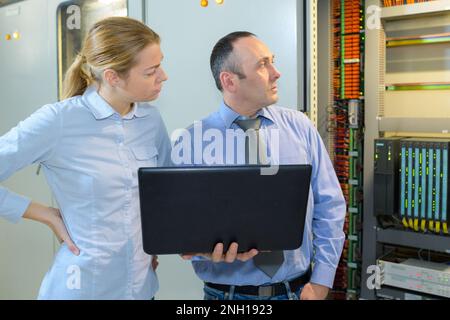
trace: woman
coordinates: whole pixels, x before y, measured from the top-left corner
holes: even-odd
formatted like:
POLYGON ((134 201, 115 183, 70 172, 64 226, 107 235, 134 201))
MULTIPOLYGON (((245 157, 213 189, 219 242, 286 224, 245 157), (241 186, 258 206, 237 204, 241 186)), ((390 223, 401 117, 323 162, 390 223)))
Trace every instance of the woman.
POLYGON ((15 172, 32 163, 40 163, 44 169, 46 177, 60 209, 50 208, 34 202, 0 187, 0 215, 15 223, 23 217, 47 224, 63 243, 55 258, 53 265, 44 278, 39 295, 39 299, 151 299, 157 290, 158 284, 155 272, 157 262, 143 252, 142 243, 137 180, 137 168, 166 165, 170 158, 170 143, 165 126, 157 110, 145 102, 156 100, 167 77, 161 66, 162 56, 159 36, 144 24, 128 18, 113 17, 103 20, 94 25, 87 37, 81 52, 66 74, 64 101, 44 106, 0 139, 0 181, 5 180, 15 172))

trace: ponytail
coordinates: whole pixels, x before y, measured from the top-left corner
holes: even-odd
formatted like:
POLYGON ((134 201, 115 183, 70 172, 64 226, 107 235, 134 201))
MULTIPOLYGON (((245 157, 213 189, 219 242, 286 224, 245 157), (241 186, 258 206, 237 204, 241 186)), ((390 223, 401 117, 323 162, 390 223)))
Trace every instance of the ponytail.
POLYGON ((70 67, 67 72, 64 80, 62 100, 70 98, 78 95, 82 95, 89 86, 95 81, 93 76, 91 72, 87 72, 86 67, 86 61, 83 55, 79 54, 73 63, 70 67))

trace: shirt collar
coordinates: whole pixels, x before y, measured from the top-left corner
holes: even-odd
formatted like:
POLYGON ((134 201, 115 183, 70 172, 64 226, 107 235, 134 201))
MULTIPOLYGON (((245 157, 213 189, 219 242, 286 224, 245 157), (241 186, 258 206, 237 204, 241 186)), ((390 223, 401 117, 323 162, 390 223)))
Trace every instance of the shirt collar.
POLYGON ((146 116, 150 115, 151 111, 151 109, 149 105, 144 106, 143 104, 139 103, 135 103, 133 109, 130 113, 130 114, 133 113, 135 117, 140 118, 146 117, 146 116))
MULTIPOLYGON (((231 109, 223 100, 219 108, 219 113, 224 122, 227 129, 231 128, 232 124, 234 123, 237 118, 243 117, 238 113, 231 109)), ((270 107, 266 107, 257 112, 257 115, 265 118, 274 123, 273 118, 268 109, 270 107)))
MULTIPOLYGON (((91 85, 93 86, 88 87, 83 95, 83 100, 86 102, 87 106, 97 120, 100 120, 108 118, 115 114, 119 114, 98 94, 96 85, 91 85)), ((125 119, 131 119, 135 117, 139 118, 144 117, 150 114, 151 110, 149 108, 142 106, 138 103, 135 103, 132 109, 128 114, 123 117, 125 119)))
POLYGON ((126 115, 122 117, 125 119, 131 119, 135 117, 138 118, 142 118, 147 116, 151 113, 151 109, 150 106, 146 105, 148 106, 138 103, 134 103, 132 110, 126 115))

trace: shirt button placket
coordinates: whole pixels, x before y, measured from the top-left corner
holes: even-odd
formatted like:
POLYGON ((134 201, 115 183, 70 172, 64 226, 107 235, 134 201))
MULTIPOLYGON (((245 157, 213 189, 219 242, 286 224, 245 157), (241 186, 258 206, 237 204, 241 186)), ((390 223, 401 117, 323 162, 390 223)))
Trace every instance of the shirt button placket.
MULTIPOLYGON (((129 180, 128 178, 130 170, 129 167, 129 162, 125 146, 125 135, 124 120, 117 115, 116 123, 117 127, 117 138, 116 142, 118 147, 122 168, 125 172, 126 181, 129 180)), ((131 289, 132 291, 132 263, 131 265, 132 257, 130 247, 129 239, 127 237, 126 241, 127 261, 127 286, 126 290, 128 298, 132 297, 131 289)), ((125 234, 128 235, 130 234, 130 228, 128 216, 129 191, 127 182, 126 182, 123 210, 124 216, 125 230, 125 234)))

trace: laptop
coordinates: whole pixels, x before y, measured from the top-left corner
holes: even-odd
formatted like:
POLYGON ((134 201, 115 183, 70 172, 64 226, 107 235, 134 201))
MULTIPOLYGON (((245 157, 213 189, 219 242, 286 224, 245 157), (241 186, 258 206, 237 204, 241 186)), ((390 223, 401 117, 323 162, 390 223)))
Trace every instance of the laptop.
POLYGON ((138 174, 144 252, 153 255, 192 253, 211 253, 217 243, 223 243, 225 251, 233 241, 239 244, 238 252, 244 252, 252 249, 276 251, 298 249, 302 243, 312 169, 310 165, 280 165, 277 175, 261 175, 261 166, 198 167, 146 168, 139 169, 138 174))

